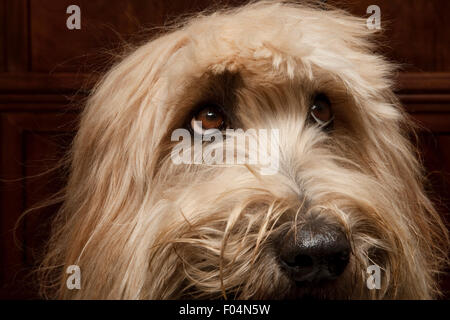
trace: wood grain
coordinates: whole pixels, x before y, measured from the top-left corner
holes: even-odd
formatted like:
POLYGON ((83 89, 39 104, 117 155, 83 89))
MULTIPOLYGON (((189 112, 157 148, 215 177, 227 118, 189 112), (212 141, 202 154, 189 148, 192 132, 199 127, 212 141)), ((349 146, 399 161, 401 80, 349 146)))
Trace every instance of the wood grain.
POLYGON ((5 28, 6 36, 6 70, 9 72, 24 72, 29 71, 29 66, 30 62, 29 57, 29 19, 28 4, 27 0, 5 0, 6 4, 5 11, 5 16, 6 24, 5 28))
POLYGON ((6 16, 5 18, 6 12, 6 0, 0 0, 0 72, 5 72, 6 70, 6 16))

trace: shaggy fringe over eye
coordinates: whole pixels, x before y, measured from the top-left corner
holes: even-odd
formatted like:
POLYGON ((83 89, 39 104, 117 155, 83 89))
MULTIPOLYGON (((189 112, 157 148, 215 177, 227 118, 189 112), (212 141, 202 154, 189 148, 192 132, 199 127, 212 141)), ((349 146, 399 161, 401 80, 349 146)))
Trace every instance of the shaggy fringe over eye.
POLYGON ((62 192, 62 205, 53 223, 51 239, 39 269, 42 296, 47 298, 114 299, 237 298, 241 299, 296 298, 310 295, 321 298, 428 299, 439 296, 438 277, 448 264, 448 232, 423 189, 425 178, 413 147, 406 137, 414 130, 391 90, 393 66, 374 52, 376 46, 364 20, 335 9, 321 10, 316 5, 273 1, 261 1, 237 8, 199 14, 131 52, 99 81, 88 100, 69 156, 70 174, 67 185, 62 192), (236 93, 237 113, 245 106, 246 116, 239 113, 241 122, 257 128, 279 128, 280 171, 275 175, 262 176, 254 165, 227 166, 175 165, 167 154, 170 145, 168 141, 177 117, 201 99, 200 84, 205 74, 221 74, 225 72, 241 74, 243 87, 236 93), (332 287, 298 289, 279 267, 273 243, 281 233, 302 227, 307 215, 314 213, 342 227, 352 244, 351 258, 346 270, 332 287), (336 111, 335 127, 329 135, 315 126, 304 126, 306 93, 312 87, 339 91, 349 98, 336 111), (381 290, 368 290, 366 286, 367 268, 373 262, 383 270, 381 290), (81 290, 68 290, 66 268, 77 264, 81 270, 81 290), (265 89, 286 85, 279 95, 265 89), (305 91, 294 91, 295 83, 305 91))

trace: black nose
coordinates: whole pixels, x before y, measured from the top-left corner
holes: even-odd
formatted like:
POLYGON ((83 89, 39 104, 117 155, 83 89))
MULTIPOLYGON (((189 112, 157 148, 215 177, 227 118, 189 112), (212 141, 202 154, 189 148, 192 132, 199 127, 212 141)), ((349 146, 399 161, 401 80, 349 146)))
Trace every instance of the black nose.
POLYGON ((338 227, 316 220, 292 231, 282 238, 280 245, 280 258, 282 267, 293 279, 297 284, 308 283, 316 283, 335 279, 342 274, 348 264, 350 256, 351 250, 350 244, 344 232, 338 227))

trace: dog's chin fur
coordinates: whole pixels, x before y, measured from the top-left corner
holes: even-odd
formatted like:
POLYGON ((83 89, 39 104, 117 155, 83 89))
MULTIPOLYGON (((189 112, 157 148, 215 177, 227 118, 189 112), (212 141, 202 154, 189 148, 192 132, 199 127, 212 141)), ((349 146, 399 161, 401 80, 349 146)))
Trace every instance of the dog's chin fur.
POLYGON ((69 180, 64 192, 64 202, 54 222, 52 237, 41 267, 43 295, 50 298, 139 299, 229 298, 248 299, 319 298, 430 299, 438 296, 437 276, 447 263, 448 237, 446 229, 423 189, 423 172, 408 137, 413 129, 391 90, 393 66, 374 52, 373 32, 366 27, 366 21, 338 10, 324 10, 313 6, 287 3, 259 2, 194 18, 135 50, 109 71, 95 88, 87 104, 72 148, 69 180), (173 130, 184 126, 198 102, 213 99, 221 101, 231 110, 240 128, 279 129, 280 168, 275 175, 261 175, 257 165, 214 166, 198 165, 175 165, 169 156, 174 144, 169 140, 173 130), (341 276, 330 283, 306 284, 292 282, 280 265, 275 243, 280 236, 302 225, 312 214, 341 227, 351 241, 352 251, 349 264, 341 276), (309 100, 317 92, 325 93, 331 100, 335 117, 333 129, 326 131, 308 121, 309 100), (367 267, 373 263, 381 267, 381 289, 369 290, 366 285, 367 267), (81 290, 67 290, 66 267, 77 264, 81 270, 81 290))

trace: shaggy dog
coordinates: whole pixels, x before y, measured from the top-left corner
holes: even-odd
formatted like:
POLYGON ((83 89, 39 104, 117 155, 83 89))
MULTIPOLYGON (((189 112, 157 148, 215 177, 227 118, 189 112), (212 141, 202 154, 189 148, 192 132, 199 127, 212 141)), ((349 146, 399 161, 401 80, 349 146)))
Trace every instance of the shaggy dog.
POLYGON ((297 4, 265 1, 207 14, 201 14, 135 50, 109 71, 94 89, 83 113, 70 156, 70 177, 64 192, 64 202, 54 222, 52 237, 41 268, 43 293, 49 298, 140 299, 232 298, 237 299, 322 298, 427 299, 439 296, 437 277, 447 262, 448 235, 444 225, 424 191, 422 169, 409 139, 413 128, 392 92, 393 65, 374 52, 373 32, 367 28, 366 21, 339 10, 297 4), (204 147, 211 147, 210 156, 219 155, 219 150, 248 159, 256 147, 265 146, 271 136, 271 147, 255 162, 224 162, 203 158, 204 147), (81 288, 70 290, 66 285, 69 265, 78 265, 81 271, 81 288), (195 136, 180 148, 181 137, 174 134, 178 130, 195 136), (379 285, 370 287, 371 270, 379 269, 379 285), (243 133, 251 146, 229 144, 243 133), (264 173, 264 160, 272 159, 272 170, 264 173), (177 160, 177 152, 193 158, 191 162, 177 160))

